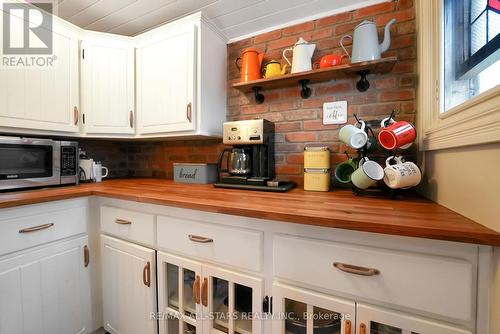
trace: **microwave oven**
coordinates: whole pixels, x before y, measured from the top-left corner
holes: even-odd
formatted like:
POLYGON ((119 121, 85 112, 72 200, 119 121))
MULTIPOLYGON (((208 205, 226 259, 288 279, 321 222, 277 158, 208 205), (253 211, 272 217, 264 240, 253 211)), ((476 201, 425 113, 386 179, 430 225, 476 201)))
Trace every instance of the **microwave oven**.
POLYGON ((60 141, 47 139, 12 137, 0 137, 0 191, 25 188, 78 183, 78 143, 69 141, 60 141))

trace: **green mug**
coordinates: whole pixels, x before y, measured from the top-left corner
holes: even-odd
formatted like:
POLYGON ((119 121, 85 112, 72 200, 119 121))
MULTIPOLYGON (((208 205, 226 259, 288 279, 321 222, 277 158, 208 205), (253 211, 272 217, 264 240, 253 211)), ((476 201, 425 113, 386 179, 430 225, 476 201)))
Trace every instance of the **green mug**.
POLYGON ((335 169, 335 177, 338 182, 343 183, 347 183, 351 182, 351 174, 356 170, 358 166, 356 162, 351 158, 339 164, 335 169))

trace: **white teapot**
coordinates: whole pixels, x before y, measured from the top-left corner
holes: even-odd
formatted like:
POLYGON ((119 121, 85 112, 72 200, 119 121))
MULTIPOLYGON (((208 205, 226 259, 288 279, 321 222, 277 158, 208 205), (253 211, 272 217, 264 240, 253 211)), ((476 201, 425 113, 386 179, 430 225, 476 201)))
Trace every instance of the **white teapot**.
POLYGON ((301 37, 296 43, 293 48, 288 48, 283 51, 283 57, 288 63, 291 67, 291 73, 294 73, 312 70, 312 58, 316 45, 306 41, 301 37), (288 51, 293 51, 293 57, 292 62, 285 56, 288 51))
POLYGON ((391 41, 390 34, 390 26, 396 22, 395 17, 386 24, 384 31, 384 37, 383 42, 379 45, 377 30, 377 28, 374 22, 366 20, 360 23, 354 30, 353 38, 349 35, 343 36, 340 41, 340 45, 344 51, 351 59, 351 63, 355 63, 360 62, 381 59, 381 54, 389 49, 391 41), (353 39, 352 56, 349 56, 342 42, 345 38, 349 38, 353 39))

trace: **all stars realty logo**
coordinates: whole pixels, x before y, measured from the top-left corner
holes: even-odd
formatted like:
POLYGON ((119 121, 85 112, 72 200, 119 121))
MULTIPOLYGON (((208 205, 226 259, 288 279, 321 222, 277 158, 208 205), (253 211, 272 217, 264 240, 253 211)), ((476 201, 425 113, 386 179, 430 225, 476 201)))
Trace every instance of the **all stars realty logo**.
POLYGON ((53 6, 52 2, 42 1, 35 2, 2 2, 3 33, 2 35, 3 43, 2 67, 23 67, 25 68, 54 66, 54 62, 56 57, 53 53, 53 20, 52 18, 53 6))

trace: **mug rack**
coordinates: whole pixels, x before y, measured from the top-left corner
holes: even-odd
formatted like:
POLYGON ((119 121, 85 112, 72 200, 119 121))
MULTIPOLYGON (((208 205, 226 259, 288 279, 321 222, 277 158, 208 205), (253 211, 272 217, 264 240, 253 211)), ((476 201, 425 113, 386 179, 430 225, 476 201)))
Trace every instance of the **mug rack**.
POLYGON ((326 68, 314 69, 310 71, 287 74, 281 76, 270 78, 266 78, 244 82, 234 83, 232 87, 244 93, 254 93, 256 103, 260 104, 265 101, 264 90, 275 89, 299 85, 302 98, 306 99, 310 97, 312 92, 309 85, 314 83, 346 78, 356 76, 361 77, 355 86, 360 92, 364 92, 369 89, 370 84, 367 78, 367 74, 381 74, 391 72, 397 60, 397 57, 387 57, 381 59, 350 64, 345 64, 326 68))
MULTIPOLYGON (((399 196, 416 196, 415 187, 407 189, 393 189, 386 186, 383 182, 379 181, 376 188, 360 189, 352 185, 352 191, 356 196, 379 197, 387 197, 393 199, 399 196)), ((391 114, 387 118, 383 118, 379 120, 372 120, 364 121, 366 125, 365 132, 369 135, 376 137, 372 128, 375 127, 380 127, 381 123, 383 119, 394 119, 397 115, 396 111, 392 110, 391 114)), ((357 156, 354 160, 359 161, 369 155, 367 144, 361 148, 357 150, 357 156)), ((403 151, 399 148, 392 150, 388 150, 384 149, 384 157, 396 156, 403 151)), ((358 123, 363 119, 354 114, 353 115, 358 123)))

